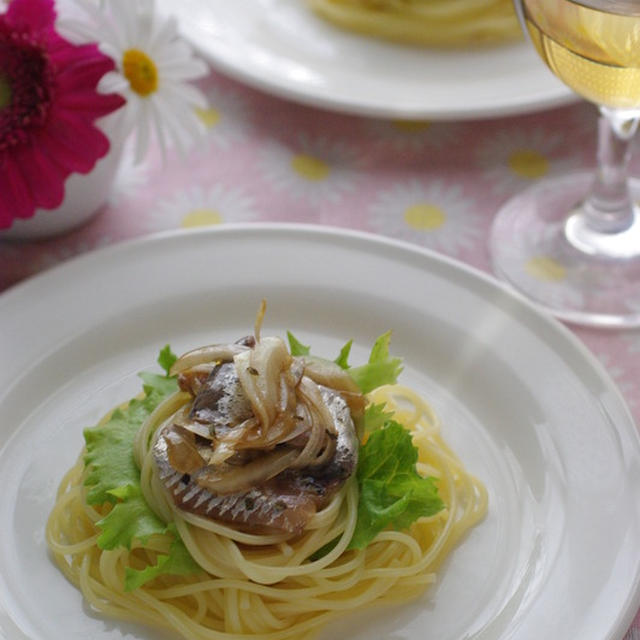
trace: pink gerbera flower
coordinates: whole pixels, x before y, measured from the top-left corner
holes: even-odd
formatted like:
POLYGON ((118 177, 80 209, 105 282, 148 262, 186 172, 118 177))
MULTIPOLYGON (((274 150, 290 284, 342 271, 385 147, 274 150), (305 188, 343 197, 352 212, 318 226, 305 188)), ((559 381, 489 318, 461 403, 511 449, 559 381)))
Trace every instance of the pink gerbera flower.
POLYGON ((9 228, 14 218, 31 218, 37 208, 51 209, 60 205, 64 197, 64 183, 71 173, 88 173, 110 148, 109 140, 95 124, 95 120, 110 113, 124 104, 123 97, 114 94, 106 95, 97 93, 96 86, 103 75, 114 68, 114 61, 99 52, 95 44, 75 46, 57 34, 53 26, 56 18, 53 0, 13 0, 0 16, 0 228, 9 228))

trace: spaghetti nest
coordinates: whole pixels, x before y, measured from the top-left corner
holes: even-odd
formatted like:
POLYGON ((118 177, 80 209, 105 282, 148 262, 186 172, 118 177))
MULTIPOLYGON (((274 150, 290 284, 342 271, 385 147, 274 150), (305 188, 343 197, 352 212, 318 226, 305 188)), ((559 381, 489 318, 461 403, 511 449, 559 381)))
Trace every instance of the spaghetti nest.
POLYGON ((353 476, 321 511, 315 513, 303 535, 288 541, 281 534, 259 535, 244 533, 215 521, 177 509, 160 482, 152 456, 153 435, 162 423, 186 401, 183 393, 177 392, 161 403, 144 422, 136 438, 134 455, 140 470, 141 487, 148 505, 166 522, 174 522, 182 541, 202 571, 188 576, 163 575, 129 592, 122 588, 127 567, 145 567, 166 553, 174 538, 169 534, 151 536, 143 545, 135 541, 131 548, 104 550, 97 545, 100 532, 96 524, 109 511, 110 505, 88 506, 86 499, 86 472, 83 454, 63 478, 45 535, 54 558, 68 579, 78 586, 92 607, 109 616, 171 629, 186 639, 266 639, 306 638, 345 612, 376 602, 404 602, 421 594, 436 578, 436 570, 463 534, 485 516, 488 496, 482 484, 467 471, 442 438, 438 421, 428 404, 411 390, 396 384, 378 388, 367 397, 370 402, 384 404, 411 434, 418 453, 417 471, 422 475, 437 477, 438 490, 446 508, 433 516, 419 519, 406 531, 383 530, 363 551, 346 549, 357 522, 358 486, 353 476))
POLYGON ((340 27, 367 35, 408 44, 446 46, 463 46, 486 43, 491 44, 512 40, 519 37, 521 33, 511 0, 308 0, 313 10, 319 15, 340 27))

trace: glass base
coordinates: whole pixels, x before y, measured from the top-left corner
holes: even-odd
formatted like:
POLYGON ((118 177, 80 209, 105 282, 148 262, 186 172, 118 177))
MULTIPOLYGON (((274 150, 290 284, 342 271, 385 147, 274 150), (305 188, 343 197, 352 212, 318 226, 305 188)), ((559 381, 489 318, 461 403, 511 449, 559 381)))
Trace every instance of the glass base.
MULTIPOLYGON (((640 210, 636 207, 634 221, 630 227, 618 233, 596 233, 589 229, 577 209, 589 191, 593 177, 592 172, 581 172, 553 180, 543 181, 507 202, 497 214, 491 231, 490 250, 494 272, 532 302, 566 322, 589 326, 616 328, 640 327, 640 210)), ((634 203, 640 201, 640 181, 631 180, 630 186, 634 203)))

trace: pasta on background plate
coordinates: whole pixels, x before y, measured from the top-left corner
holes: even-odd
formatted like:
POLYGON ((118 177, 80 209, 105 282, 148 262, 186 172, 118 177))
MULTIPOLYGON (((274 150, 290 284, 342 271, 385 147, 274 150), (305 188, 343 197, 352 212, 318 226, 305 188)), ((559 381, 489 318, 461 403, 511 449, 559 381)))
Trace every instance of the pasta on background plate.
POLYGON ((402 369, 401 360, 389 355, 389 332, 377 338, 366 365, 349 366, 350 340, 333 362, 311 355, 310 349, 288 332, 288 348, 283 338, 260 336, 263 305, 253 334, 231 344, 207 345, 176 358, 167 345, 157 359, 167 374, 142 373, 143 393, 106 416, 97 426, 85 430, 85 446, 78 460, 63 479, 45 532, 52 555, 68 579, 78 586, 93 609, 110 616, 172 630, 185 639, 230 640, 234 638, 270 640, 310 637, 331 620, 371 603, 404 602, 421 594, 435 580, 437 568, 463 535, 486 515, 487 495, 483 484, 469 473, 443 440, 436 416, 423 398, 395 381, 402 369))
POLYGON ((367 35, 407 44, 457 47, 505 42, 520 38, 521 32, 511 0, 307 0, 315 12, 332 23, 345 29, 367 35))

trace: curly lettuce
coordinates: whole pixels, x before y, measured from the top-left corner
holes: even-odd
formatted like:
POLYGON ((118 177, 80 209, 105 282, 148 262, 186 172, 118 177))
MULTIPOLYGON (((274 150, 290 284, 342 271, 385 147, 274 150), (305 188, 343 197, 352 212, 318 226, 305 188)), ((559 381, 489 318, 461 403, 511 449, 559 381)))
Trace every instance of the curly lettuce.
POLYGON ((176 377, 169 377, 168 372, 176 358, 167 345, 160 353, 158 363, 167 371, 166 375, 145 372, 140 374, 143 381, 143 396, 130 401, 126 407, 116 409, 105 422, 95 427, 85 429, 86 454, 84 459, 86 470, 87 503, 91 505, 112 504, 108 514, 95 524, 100 531, 97 543, 98 547, 106 551, 122 547, 130 549, 135 539, 144 545, 152 535, 170 533, 174 538, 168 554, 158 555, 156 564, 140 570, 127 567, 124 586, 126 591, 130 591, 163 574, 185 575, 200 572, 200 568, 191 557, 174 526, 165 524, 150 508, 143 496, 140 481, 140 473, 133 456, 135 436, 143 422, 162 401, 178 389, 176 377))

